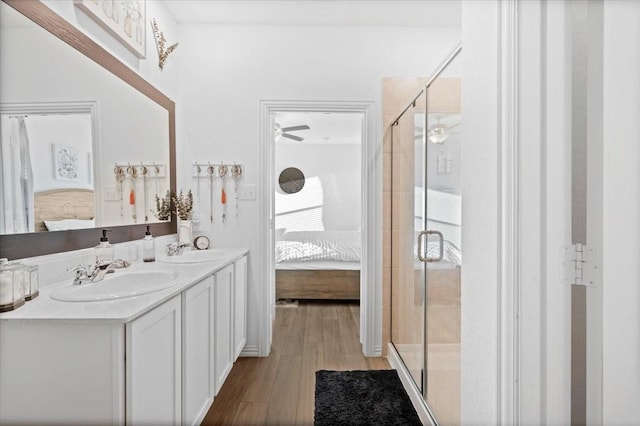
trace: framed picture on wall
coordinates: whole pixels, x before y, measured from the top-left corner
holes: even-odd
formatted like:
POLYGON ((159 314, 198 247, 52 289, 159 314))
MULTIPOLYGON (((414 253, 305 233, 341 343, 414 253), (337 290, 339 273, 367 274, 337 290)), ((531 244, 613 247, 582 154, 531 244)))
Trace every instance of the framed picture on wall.
POLYGON ((54 178, 58 180, 74 181, 78 181, 78 155, 76 151, 73 147, 57 144, 53 144, 53 162, 54 178))
POLYGON ((145 0, 74 0, 74 4, 82 10, 90 17, 119 40, 122 44, 139 58, 143 60, 146 56, 146 9, 145 0))

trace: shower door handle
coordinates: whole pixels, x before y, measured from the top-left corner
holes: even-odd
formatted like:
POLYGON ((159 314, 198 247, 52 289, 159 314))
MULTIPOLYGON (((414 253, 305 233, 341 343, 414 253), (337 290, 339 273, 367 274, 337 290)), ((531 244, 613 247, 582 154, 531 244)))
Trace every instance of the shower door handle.
POLYGON ((424 230, 419 233, 418 238, 418 243, 417 254, 420 261, 425 262, 437 262, 443 260, 443 235, 440 231, 430 230, 424 230), (439 249, 438 256, 434 257, 424 256, 423 245, 423 240, 429 236, 427 235, 437 235, 439 240, 439 249))

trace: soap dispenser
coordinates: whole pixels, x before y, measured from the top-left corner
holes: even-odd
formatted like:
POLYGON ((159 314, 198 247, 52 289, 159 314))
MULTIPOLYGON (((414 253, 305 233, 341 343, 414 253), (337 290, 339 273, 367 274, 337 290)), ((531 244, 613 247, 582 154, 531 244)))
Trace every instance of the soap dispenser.
POLYGON ((142 256, 144 262, 151 262, 155 261, 155 244, 154 239, 150 231, 150 226, 147 226, 147 230, 143 239, 142 246, 142 256))
POLYGON ((114 258, 114 248, 109 242, 107 235, 108 230, 104 229, 102 231, 103 236, 100 239, 100 243, 95 247, 95 251, 96 263, 99 265, 107 265, 113 262, 114 258))

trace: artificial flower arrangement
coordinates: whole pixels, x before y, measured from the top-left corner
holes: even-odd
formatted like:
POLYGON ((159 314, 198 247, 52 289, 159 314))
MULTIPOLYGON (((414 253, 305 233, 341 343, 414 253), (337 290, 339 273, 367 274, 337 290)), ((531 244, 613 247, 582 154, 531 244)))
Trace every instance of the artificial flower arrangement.
POLYGON ((171 202, 172 198, 171 194, 169 190, 167 190, 166 195, 161 198, 156 194, 155 196, 156 204, 156 212, 154 213, 155 217, 159 220, 169 220, 172 212, 171 207, 171 202))
POLYGON ((191 189, 185 195, 181 189, 179 194, 172 197, 173 203, 175 207, 175 212, 179 219, 184 220, 192 220, 193 201, 193 197, 191 189))
POLYGON ((170 220, 171 213, 175 213, 180 220, 192 220, 193 200, 193 196, 190 189, 185 195, 182 190, 176 195, 171 193, 171 191, 167 190, 166 195, 161 198, 156 194, 156 210, 155 215, 158 220, 170 220))

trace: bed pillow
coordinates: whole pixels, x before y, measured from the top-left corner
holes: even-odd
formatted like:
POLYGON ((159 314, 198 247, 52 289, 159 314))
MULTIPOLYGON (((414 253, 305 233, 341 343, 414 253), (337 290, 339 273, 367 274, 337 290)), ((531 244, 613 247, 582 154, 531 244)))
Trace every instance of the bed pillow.
POLYGON ((44 223, 48 231, 70 230, 78 229, 95 228, 95 219, 64 219, 62 220, 53 221, 49 220, 45 220, 44 223))

